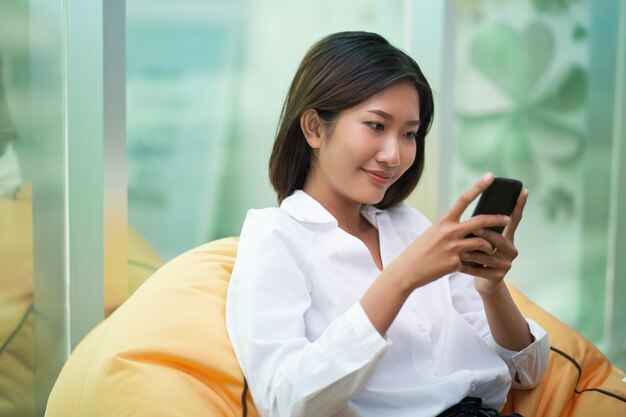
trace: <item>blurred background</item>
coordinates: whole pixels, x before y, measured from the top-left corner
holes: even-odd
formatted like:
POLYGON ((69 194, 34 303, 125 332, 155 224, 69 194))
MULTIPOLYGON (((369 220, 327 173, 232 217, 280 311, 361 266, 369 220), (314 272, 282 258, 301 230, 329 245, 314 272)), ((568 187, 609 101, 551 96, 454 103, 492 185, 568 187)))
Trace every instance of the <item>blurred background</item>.
POLYGON ((486 171, 522 180, 531 193, 516 243, 521 253, 508 279, 534 301, 598 345, 618 367, 626 368, 626 201, 626 0, 347 0, 339 1, 269 0, 121 0, 101 1, 1 0, 0 5, 0 416, 42 416, 49 390, 69 353, 86 333, 128 297, 158 266, 191 248, 216 238, 238 235, 247 209, 277 205, 267 177, 267 164, 284 96, 301 58, 315 41, 330 33, 346 30, 376 31, 417 59, 436 94, 436 119, 428 141, 424 178, 408 202, 435 221, 465 188, 486 171))

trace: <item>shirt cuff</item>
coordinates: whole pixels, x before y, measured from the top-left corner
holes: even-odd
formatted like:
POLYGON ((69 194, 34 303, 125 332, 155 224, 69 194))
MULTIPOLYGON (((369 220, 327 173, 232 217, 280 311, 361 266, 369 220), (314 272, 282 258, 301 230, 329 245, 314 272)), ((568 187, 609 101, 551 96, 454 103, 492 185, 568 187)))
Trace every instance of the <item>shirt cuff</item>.
POLYGON ((533 342, 521 351, 515 351, 509 350, 499 345, 493 338, 490 333, 487 342, 492 348, 505 362, 509 368, 513 382, 513 387, 518 388, 532 388, 538 384, 546 369, 549 353, 549 340, 548 335, 544 329, 532 320, 526 319, 531 334, 533 338, 533 342))

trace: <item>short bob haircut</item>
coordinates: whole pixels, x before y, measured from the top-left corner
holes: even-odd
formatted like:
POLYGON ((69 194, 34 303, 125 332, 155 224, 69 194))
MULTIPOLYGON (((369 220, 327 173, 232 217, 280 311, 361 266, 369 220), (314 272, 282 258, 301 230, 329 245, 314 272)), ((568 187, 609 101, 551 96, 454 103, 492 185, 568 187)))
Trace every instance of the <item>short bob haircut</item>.
POLYGON ((402 202, 415 188, 423 171, 424 159, 424 139, 432 123, 434 108, 431 88, 416 62, 408 55, 392 45, 379 34, 364 32, 339 32, 321 39, 306 54, 297 71, 285 100, 269 164, 270 180, 278 196, 279 203, 295 191, 303 187, 312 164, 313 153, 301 130, 300 117, 306 110, 315 109, 330 132, 340 112, 364 101, 397 83, 410 82, 416 87, 420 104, 420 125, 417 132, 415 162, 387 191, 376 207, 384 209, 402 202))

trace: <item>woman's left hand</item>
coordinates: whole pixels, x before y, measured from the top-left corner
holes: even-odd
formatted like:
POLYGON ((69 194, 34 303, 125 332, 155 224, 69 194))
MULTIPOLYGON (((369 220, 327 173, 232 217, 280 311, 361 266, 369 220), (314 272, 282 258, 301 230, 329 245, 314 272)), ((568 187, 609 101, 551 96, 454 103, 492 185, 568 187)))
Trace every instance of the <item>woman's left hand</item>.
POLYGON ((475 287, 478 292, 482 294, 490 294, 496 291, 502 284, 504 278, 510 269, 513 261, 518 255, 518 251, 514 244, 514 238, 515 232, 521 220, 524 208, 528 195, 528 189, 521 192, 511 216, 511 221, 502 234, 493 231, 488 229, 481 229, 474 232, 474 234, 485 239, 492 244, 494 249, 492 254, 476 251, 463 253, 460 258, 463 262, 463 266, 459 271, 475 276, 475 287), (467 263, 479 264, 484 266, 473 266, 467 263))

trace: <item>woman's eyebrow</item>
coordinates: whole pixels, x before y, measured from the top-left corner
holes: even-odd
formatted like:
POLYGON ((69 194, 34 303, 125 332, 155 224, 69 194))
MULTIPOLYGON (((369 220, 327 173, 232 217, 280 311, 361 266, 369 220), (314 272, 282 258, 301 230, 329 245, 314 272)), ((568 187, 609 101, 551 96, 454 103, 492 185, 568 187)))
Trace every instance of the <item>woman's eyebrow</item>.
MULTIPOLYGON (((394 118, 392 115, 382 110, 376 109, 372 110, 368 110, 369 113, 377 114, 387 120, 393 120, 394 118)), ((412 125, 419 126, 421 122, 417 119, 415 120, 410 120, 405 123, 408 125, 412 125)))

